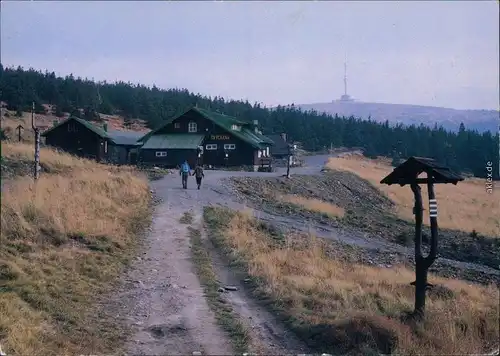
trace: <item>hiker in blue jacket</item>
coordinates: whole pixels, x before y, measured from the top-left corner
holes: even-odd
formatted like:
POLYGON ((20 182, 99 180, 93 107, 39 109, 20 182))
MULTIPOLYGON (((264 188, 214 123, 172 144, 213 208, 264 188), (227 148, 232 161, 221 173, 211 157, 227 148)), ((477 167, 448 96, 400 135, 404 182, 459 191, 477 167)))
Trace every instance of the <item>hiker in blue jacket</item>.
POLYGON ((183 189, 187 189, 187 183, 188 177, 190 174, 191 169, 187 161, 183 161, 185 162, 181 165, 180 172, 180 174, 182 178, 182 181, 183 189))

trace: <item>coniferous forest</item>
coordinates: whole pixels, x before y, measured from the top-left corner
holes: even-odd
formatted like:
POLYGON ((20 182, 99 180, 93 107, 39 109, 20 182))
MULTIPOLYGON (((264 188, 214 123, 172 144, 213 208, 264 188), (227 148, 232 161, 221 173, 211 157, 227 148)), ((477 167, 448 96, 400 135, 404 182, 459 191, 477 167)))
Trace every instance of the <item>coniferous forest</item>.
POLYGON ((61 116, 66 112, 80 115, 78 109, 84 109, 84 117, 93 118, 97 113, 122 115, 125 119, 138 118, 145 120, 150 128, 155 128, 165 120, 182 112, 195 105, 250 121, 257 120, 265 133, 273 133, 286 132, 291 140, 302 142, 305 150, 316 151, 331 147, 361 147, 367 157, 387 156, 397 160, 411 156, 420 156, 431 157, 457 171, 473 174, 478 177, 487 177, 486 165, 488 161, 493 162, 494 179, 498 179, 499 149, 499 136, 490 132, 480 133, 469 130, 462 124, 458 133, 453 133, 436 126, 432 128, 422 126, 390 126, 388 122, 380 123, 362 118, 332 116, 315 112, 304 112, 291 105, 286 107, 268 108, 257 103, 252 104, 247 101, 227 101, 220 97, 208 97, 192 93, 185 89, 162 89, 122 82, 112 83, 96 82, 72 76, 58 77, 53 73, 21 68, 5 68, 0 63, 0 100, 7 103, 7 108, 18 112, 29 111, 34 100, 35 111, 40 114, 45 113, 42 104, 55 104, 55 114, 61 116))

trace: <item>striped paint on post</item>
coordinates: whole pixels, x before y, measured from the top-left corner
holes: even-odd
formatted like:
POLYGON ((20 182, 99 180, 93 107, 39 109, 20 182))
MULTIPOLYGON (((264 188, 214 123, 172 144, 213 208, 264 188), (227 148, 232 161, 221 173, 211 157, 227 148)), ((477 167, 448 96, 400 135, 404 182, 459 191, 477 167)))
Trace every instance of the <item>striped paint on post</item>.
POLYGON ((436 199, 429 199, 429 213, 430 217, 437 217, 437 203, 436 199))

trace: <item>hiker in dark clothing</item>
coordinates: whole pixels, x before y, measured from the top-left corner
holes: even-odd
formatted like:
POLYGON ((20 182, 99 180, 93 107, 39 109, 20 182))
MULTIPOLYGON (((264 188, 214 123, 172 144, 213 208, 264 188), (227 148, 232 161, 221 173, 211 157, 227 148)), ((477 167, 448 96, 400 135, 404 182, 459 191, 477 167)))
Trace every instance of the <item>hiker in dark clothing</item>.
POLYGON ((187 183, 188 177, 190 174, 191 169, 187 161, 183 161, 185 162, 181 165, 180 172, 180 174, 182 178, 182 181, 183 189, 187 189, 187 183))
POLYGON ((194 174, 195 176, 198 189, 199 190, 200 190, 201 182, 202 182, 202 178, 204 178, 204 174, 202 166, 198 165, 195 167, 194 174))

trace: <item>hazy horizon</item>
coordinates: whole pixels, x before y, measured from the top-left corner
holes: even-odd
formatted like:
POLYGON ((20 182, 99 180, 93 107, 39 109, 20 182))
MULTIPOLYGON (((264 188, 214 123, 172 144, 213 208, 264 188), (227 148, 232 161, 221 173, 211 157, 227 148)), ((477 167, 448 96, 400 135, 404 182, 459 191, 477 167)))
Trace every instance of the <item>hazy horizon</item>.
POLYGON ((465 109, 499 110, 499 33, 498 2, 490 1, 465 2, 228 2, 48 2, 1 2, 1 61, 4 66, 17 66, 52 71, 62 76, 71 74, 99 81, 128 81, 165 89, 177 87, 205 95, 260 102, 267 106, 322 103, 338 99, 343 92, 344 58, 347 53, 348 69, 348 93, 360 102, 403 104, 465 109))

